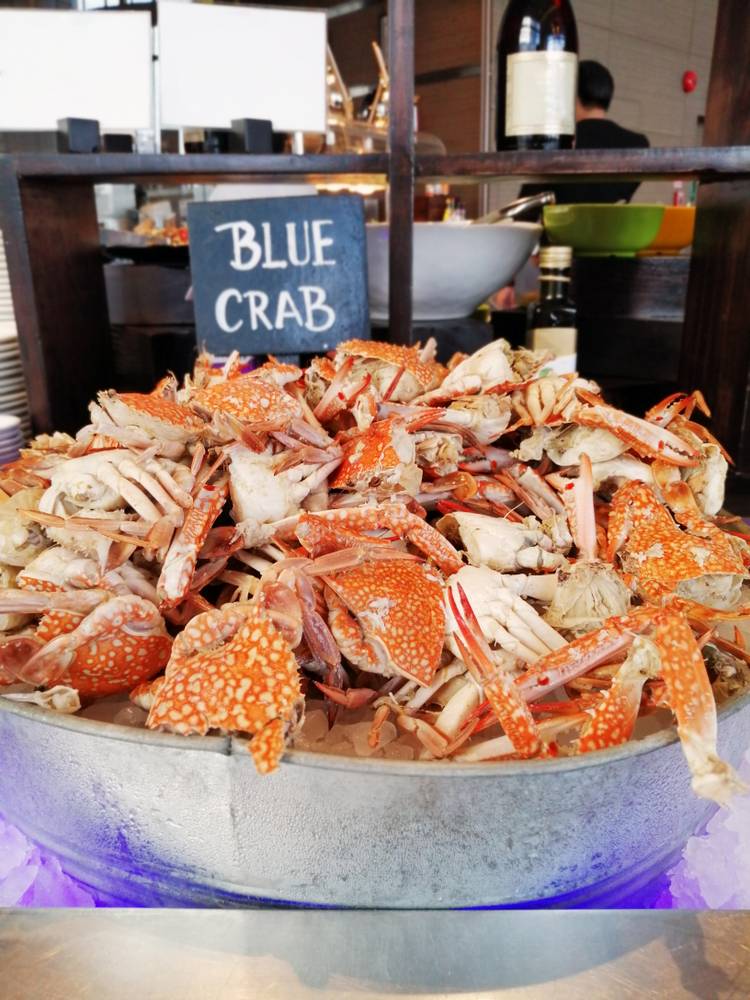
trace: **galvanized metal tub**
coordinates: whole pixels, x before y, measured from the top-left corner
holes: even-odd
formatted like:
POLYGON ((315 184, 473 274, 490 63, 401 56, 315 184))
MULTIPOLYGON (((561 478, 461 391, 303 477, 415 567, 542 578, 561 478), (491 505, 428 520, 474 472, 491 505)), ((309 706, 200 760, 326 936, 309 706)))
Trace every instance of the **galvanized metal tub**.
MULTIPOLYGON (((434 763, 338 758, 298 751, 287 752, 277 773, 258 777, 243 740, 217 737, 185 738, 63 716, 0 699, 0 811, 35 841, 59 855, 68 872, 96 889, 101 896, 139 905, 240 905, 261 901, 360 907, 437 908, 506 905, 612 905, 662 871, 700 824, 710 804, 692 796, 689 773, 673 729, 611 750, 558 760, 478 764, 434 763)), ((750 743, 750 691, 725 703, 719 714, 719 754, 736 766, 750 743)))

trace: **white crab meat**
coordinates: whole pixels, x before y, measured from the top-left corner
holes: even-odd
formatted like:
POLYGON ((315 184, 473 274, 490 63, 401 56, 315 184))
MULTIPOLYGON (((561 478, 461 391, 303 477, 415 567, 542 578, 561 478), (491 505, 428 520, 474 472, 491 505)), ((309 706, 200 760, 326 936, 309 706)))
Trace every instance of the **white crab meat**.
POLYGON ((557 573, 533 574, 514 573, 510 574, 496 573, 501 579, 504 587, 521 597, 544 603, 549 603, 553 600, 557 587, 557 573))
POLYGON ((69 460, 57 468, 51 478, 51 484, 40 502, 40 511, 61 516, 74 515, 82 511, 117 511, 129 505, 142 519, 155 522, 168 514, 176 525, 182 524, 183 508, 191 506, 191 500, 181 482, 189 490, 192 486, 193 478, 186 467, 170 462, 162 464, 155 458, 145 459, 122 448, 93 453, 69 460))
POLYGON ((243 531, 246 547, 251 548, 265 543, 274 532, 273 522, 301 513, 302 503, 316 486, 317 467, 302 464, 275 475, 275 469, 285 457, 283 453, 275 457, 271 452, 270 446, 264 453, 256 453, 238 443, 227 449, 230 460, 230 492, 233 504, 232 516, 237 524, 243 531))
POLYGON ((477 685, 467 673, 462 676, 454 678, 452 683, 444 686, 451 689, 449 697, 435 723, 435 728, 450 740, 458 736, 465 723, 480 704, 480 691, 477 685))
POLYGON ((544 456, 547 442, 554 437, 556 432, 555 428, 547 426, 535 427, 530 435, 521 441, 518 448, 510 452, 511 457, 525 463, 535 461, 540 462, 544 456))
POLYGON ((467 393, 479 391, 484 387, 501 382, 512 382, 516 380, 511 365, 512 355, 506 342, 502 340, 495 340, 484 346, 462 362, 447 375, 440 387, 441 391, 456 390, 467 393))
POLYGON ((555 628, 570 630, 580 634, 598 629, 608 617, 626 615, 630 606, 630 591, 612 566, 604 562, 580 559, 574 564, 557 572, 557 588, 549 608, 545 614, 545 621, 555 628))
POLYGON ((123 596, 134 594, 157 605, 156 589, 152 578, 148 572, 135 566, 128 561, 114 569, 102 574, 98 560, 64 547, 54 546, 43 551, 18 574, 18 584, 34 590, 104 589, 123 596))
POLYGON ((126 502, 121 495, 99 478, 98 473, 109 462, 114 461, 114 451, 94 453, 66 461, 52 474, 50 486, 42 498, 39 509, 43 512, 64 516, 75 514, 82 508, 89 510, 113 511, 126 506, 126 502))
POLYGON ((410 436, 415 448, 416 463, 421 467, 432 469, 437 476, 445 476, 457 471, 462 452, 462 440, 460 435, 439 431, 417 431, 410 436))
POLYGON ((721 509, 724 503, 725 484, 728 465, 716 444, 696 442, 700 454, 699 467, 685 467, 683 474, 691 490, 695 496, 699 509, 704 516, 709 517, 716 515, 721 509))
MULTIPOLYGON (((86 528, 80 530, 53 526, 47 526, 45 532, 49 539, 58 545, 80 554, 94 558, 102 565, 106 563, 107 554, 112 544, 111 540, 94 530, 86 528)), ((88 519, 100 519, 105 521, 120 520, 124 522, 136 519, 136 515, 120 512, 109 512, 101 510, 86 510, 85 514, 88 519)))
POLYGON ((482 445, 488 445, 497 439, 507 429, 511 415, 511 405, 508 396, 488 395, 478 395, 455 400, 449 406, 446 415, 446 420, 472 432, 482 445))
POLYGON ((519 569, 552 570, 569 563, 562 553, 554 551, 553 541, 542 529, 540 522, 534 517, 525 518, 523 522, 512 522, 504 519, 471 512, 454 512, 437 521, 436 528, 454 544, 460 543, 466 551, 470 563, 476 566, 485 566, 501 572, 512 572, 519 569))
POLYGON ((639 480, 655 489, 659 498, 661 495, 654 481, 651 466, 632 455, 624 454, 609 460, 592 463, 592 478, 594 491, 600 493, 606 497, 611 497, 619 487, 630 481, 639 480))
POLYGON ((39 488, 19 491, 0 505, 0 562, 17 567, 27 566, 49 543, 41 528, 19 513, 19 509, 37 510, 43 493, 39 488))
POLYGON ((707 574, 699 577, 679 581, 675 587, 675 593, 680 597, 697 602, 711 608, 718 610, 733 611, 742 603, 742 586, 746 578, 737 574, 707 574))
POLYGON ((568 425, 550 434, 544 444, 544 449, 554 463, 562 467, 580 464, 580 453, 588 455, 592 463, 603 462, 616 458, 628 450, 628 445, 605 429, 574 425, 568 425))
POLYGON ((17 702, 31 703, 46 709, 56 711, 62 714, 74 714, 81 709, 80 697, 77 690, 63 685, 57 685, 45 691, 19 692, 6 693, 1 696, 17 702))
POLYGON ((554 551, 567 555, 572 547, 573 543, 573 539, 569 527, 567 518, 565 514, 557 514, 545 519, 541 522, 541 529, 550 539, 553 545, 554 551))
MULTIPOLYGON (((540 616, 534 608, 504 586, 504 579, 502 575, 486 567, 464 566, 449 579, 447 586, 451 587, 458 583, 462 586, 476 615, 485 638, 518 660, 530 665, 543 656, 566 645, 566 640, 540 616)), ((453 636, 458 628, 448 605, 446 613, 446 645, 458 656, 459 652, 453 636)))

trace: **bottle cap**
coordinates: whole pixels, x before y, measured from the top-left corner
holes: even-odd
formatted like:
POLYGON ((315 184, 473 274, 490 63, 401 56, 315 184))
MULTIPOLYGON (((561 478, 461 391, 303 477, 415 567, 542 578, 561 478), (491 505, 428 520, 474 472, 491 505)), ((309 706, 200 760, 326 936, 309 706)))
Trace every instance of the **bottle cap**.
POLYGON ((567 246, 555 246, 545 246, 540 249, 540 267, 545 268, 566 269, 571 267, 572 263, 573 249, 567 246))

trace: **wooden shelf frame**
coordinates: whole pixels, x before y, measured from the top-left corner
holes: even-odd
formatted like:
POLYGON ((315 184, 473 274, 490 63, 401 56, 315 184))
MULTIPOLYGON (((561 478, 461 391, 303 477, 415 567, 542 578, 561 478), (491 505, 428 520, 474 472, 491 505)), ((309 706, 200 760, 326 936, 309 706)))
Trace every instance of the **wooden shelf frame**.
MULTIPOLYGON (((389 0, 390 36, 391 111, 388 153, 302 156, 101 154, 89 156, 26 154, 0 156, 0 228, 4 237, 21 348, 35 431, 74 430, 86 421, 86 407, 97 391, 110 383, 109 324, 93 188, 96 183, 178 184, 251 181, 388 184, 390 192, 390 337, 395 343, 412 344, 413 203, 415 183, 435 180, 482 184, 510 177, 537 179, 644 180, 695 179, 715 190, 724 189, 733 204, 750 206, 750 145, 728 145, 733 141, 750 142, 750 135, 719 135, 716 148, 454 154, 442 156, 415 156, 413 129, 414 71, 414 0, 389 0)), ((706 251, 697 235, 688 302, 705 302, 703 326, 710 302, 719 303, 729 294, 721 267, 705 267, 706 255, 715 261, 722 255, 715 226, 712 246, 706 251)), ((720 0, 720 18, 741 17, 745 0, 720 0)), ((737 372, 728 421, 735 420, 746 370, 737 372)), ((736 31, 720 29, 716 39, 731 39, 741 52, 743 43, 736 31)), ((683 373, 690 381, 699 371, 696 351, 691 352, 695 364, 683 373)), ((733 207, 727 225, 737 226, 738 210, 733 207)), ((741 120, 737 114, 724 113, 725 120, 741 120)), ((743 289, 740 270, 734 287, 743 289)))

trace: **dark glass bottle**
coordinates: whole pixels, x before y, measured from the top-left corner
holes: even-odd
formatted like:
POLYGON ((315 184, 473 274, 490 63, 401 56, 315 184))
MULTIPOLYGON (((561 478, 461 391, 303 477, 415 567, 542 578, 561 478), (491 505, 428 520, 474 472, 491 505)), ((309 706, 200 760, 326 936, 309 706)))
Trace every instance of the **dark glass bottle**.
POLYGON ((498 150, 565 149, 572 148, 575 135, 575 100, 577 84, 578 40, 576 24, 570 0, 510 0, 501 25, 497 45, 497 121, 496 142, 498 150))
POLYGON ((572 247, 548 246, 540 250, 540 295, 531 315, 530 327, 527 334, 527 346, 534 350, 550 350, 556 357, 544 367, 540 374, 567 374, 577 370, 577 322, 576 309, 570 296, 571 280, 572 247))

